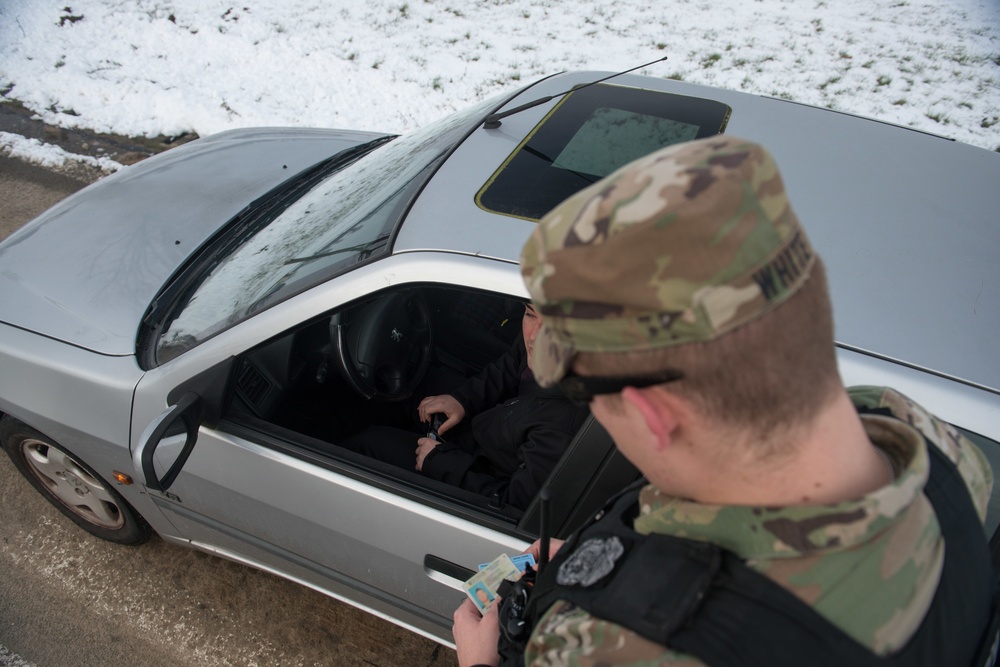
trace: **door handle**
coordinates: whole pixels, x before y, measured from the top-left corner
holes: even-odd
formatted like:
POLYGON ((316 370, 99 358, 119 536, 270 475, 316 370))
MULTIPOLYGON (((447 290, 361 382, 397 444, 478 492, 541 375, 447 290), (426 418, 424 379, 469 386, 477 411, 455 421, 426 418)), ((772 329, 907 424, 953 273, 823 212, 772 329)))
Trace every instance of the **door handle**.
POLYGON ((460 591, 464 592, 463 584, 476 573, 475 571, 431 554, 425 554, 423 567, 426 574, 433 580, 460 591))

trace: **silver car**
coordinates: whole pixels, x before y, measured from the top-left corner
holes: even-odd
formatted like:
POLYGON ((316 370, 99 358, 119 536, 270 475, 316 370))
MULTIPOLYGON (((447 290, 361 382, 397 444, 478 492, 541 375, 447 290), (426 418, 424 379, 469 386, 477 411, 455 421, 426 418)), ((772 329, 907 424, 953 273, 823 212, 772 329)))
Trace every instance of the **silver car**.
MULTIPOLYGON (((567 196, 641 155, 668 144, 725 132, 769 146, 782 169, 793 205, 829 267, 844 382, 893 386, 970 434, 1000 471, 1000 154, 901 127, 781 100, 629 74, 583 88, 608 73, 582 72, 554 76, 470 108, 406 136, 322 129, 247 129, 206 137, 134 165, 70 197, 0 244, 0 437, 13 462, 37 490, 85 530, 112 541, 137 544, 155 531, 165 539, 279 574, 450 645, 451 613, 461 599, 450 563, 468 567, 522 550, 539 532, 541 509, 537 499, 523 511, 349 451, 337 443, 360 428, 405 420, 430 375, 472 376, 513 344, 526 294, 517 268, 520 248, 541 215, 567 196)), ((566 534, 638 474, 597 424, 588 419, 548 478, 552 533, 566 534)), ((1000 517, 995 493, 986 528, 994 536, 1000 517)))

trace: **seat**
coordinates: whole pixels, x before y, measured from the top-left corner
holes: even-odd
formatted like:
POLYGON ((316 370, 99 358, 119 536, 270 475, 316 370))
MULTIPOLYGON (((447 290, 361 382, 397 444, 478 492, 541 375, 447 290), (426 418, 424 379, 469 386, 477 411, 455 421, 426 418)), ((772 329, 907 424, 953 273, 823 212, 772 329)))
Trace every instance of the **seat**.
MULTIPOLYGON (((544 488, 548 488, 551 496, 549 524, 552 537, 566 537, 601 508, 610 497, 639 478, 641 474, 619 451, 603 426, 589 415, 546 481, 544 488)), ((537 495, 526 509, 518 527, 531 535, 539 535, 541 523, 541 501, 537 495)))

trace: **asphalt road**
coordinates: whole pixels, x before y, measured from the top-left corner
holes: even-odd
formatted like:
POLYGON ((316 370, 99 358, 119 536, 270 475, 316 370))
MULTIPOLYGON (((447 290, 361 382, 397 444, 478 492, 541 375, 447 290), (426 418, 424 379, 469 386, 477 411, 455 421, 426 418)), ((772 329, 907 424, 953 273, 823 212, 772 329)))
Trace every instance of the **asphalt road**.
MULTIPOLYGON (((126 547, 101 541, 76 528, 29 486, 6 457, 0 454, 0 665, 35 665, 42 667, 125 665, 139 667, 198 666, 397 665, 454 666, 455 652, 309 589, 238 564, 164 543, 158 537, 139 547, 126 547)), ((44 210, 100 175, 86 170, 57 173, 0 156, 0 239, 44 210)), ((0 129, 10 130, 0 116, 0 129)))

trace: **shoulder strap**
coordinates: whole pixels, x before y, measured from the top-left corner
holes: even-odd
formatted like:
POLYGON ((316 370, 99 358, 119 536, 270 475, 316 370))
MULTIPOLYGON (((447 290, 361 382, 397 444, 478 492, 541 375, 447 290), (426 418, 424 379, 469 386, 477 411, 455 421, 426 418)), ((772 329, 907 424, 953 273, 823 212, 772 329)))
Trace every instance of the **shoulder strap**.
POLYGON ((855 667, 938 665, 981 665, 981 646, 993 643, 988 629, 995 616, 995 577, 991 569, 984 533, 966 486, 953 463, 932 443, 927 443, 931 461, 931 475, 925 491, 937 514, 945 542, 945 562, 935 598, 918 631, 906 646, 890 657, 879 658, 786 589, 748 567, 732 554, 727 554, 726 571, 732 577, 719 583, 698 615, 682 632, 669 639, 670 646, 694 655, 713 667, 728 665, 851 665, 855 667))
POLYGON ((583 530, 569 549, 564 548, 540 576, 532 597, 534 620, 556 600, 567 600, 598 617, 630 629, 655 642, 695 656, 713 667, 759 665, 817 665, 871 667, 902 665, 981 665, 989 657, 997 631, 989 628, 998 616, 995 601, 996 579, 992 571, 983 530, 966 487, 954 464, 932 443, 927 443, 931 459, 931 474, 925 491, 938 517, 945 543, 945 564, 935 598, 917 633, 903 649, 890 658, 879 658, 780 585, 746 566, 736 555, 712 545, 660 535, 641 536, 631 531, 629 513, 637 494, 623 495, 603 517, 583 530), (626 553, 614 565, 614 573, 588 586, 560 584, 557 580, 567 561, 577 558, 588 542, 619 539, 626 553))

